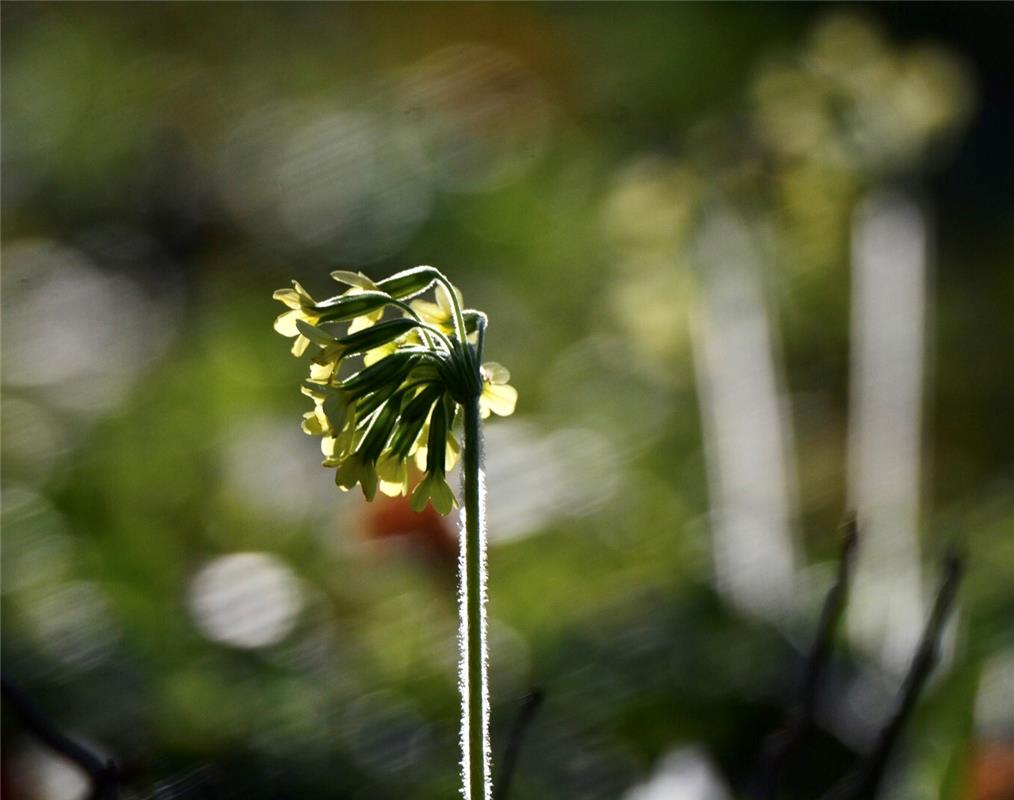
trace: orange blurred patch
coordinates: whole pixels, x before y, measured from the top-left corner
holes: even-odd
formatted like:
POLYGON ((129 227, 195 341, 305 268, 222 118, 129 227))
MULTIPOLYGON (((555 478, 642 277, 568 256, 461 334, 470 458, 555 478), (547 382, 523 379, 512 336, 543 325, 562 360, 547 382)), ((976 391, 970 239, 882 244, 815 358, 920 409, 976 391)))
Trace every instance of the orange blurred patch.
POLYGON ((435 560, 455 566, 457 558, 457 539, 453 523, 438 513, 429 505, 421 512, 414 512, 407 497, 390 498, 378 496, 374 502, 365 506, 365 533, 368 538, 377 540, 402 539, 411 549, 418 549, 435 560))
POLYGON ((1014 800, 1014 742, 993 741, 977 743, 972 753, 969 773, 968 786, 965 796, 966 800, 1014 800))

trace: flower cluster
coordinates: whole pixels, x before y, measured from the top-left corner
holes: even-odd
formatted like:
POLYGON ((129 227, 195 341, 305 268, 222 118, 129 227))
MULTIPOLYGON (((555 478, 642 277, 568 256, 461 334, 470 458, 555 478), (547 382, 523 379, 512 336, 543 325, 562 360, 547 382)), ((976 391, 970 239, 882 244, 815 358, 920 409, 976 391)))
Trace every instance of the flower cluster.
POLYGON ((301 391, 315 403, 312 411, 305 412, 302 427, 307 434, 322 437, 323 466, 336 468, 336 484, 345 491, 359 484, 366 498, 372 500, 378 490, 391 497, 411 493, 411 507, 421 511, 429 501, 443 515, 458 504, 445 476, 457 461, 460 450, 454 431, 464 403, 478 399, 481 416, 512 414, 518 397, 505 368, 493 362, 480 364, 486 319, 483 313, 463 308, 461 293, 436 269, 424 266, 406 270, 376 283, 361 273, 338 271, 331 273, 334 279, 347 287, 340 295, 318 302, 297 282, 272 296, 289 308, 275 320, 275 331, 294 340, 293 355, 312 353, 309 376, 301 391), (349 374, 352 357, 361 357, 361 368, 349 374), (420 297, 432 289, 435 302, 420 297))

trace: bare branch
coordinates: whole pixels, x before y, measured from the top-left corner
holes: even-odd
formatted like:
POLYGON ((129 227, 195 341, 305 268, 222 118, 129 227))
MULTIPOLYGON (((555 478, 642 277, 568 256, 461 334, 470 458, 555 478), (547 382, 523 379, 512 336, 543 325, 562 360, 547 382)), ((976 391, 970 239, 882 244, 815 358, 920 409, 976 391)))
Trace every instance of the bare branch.
POLYGON ((110 759, 104 762, 95 754, 82 745, 66 736, 43 713, 23 691, 5 676, 0 681, 3 697, 28 729, 47 746, 82 769, 90 777, 92 789, 89 795, 90 800, 115 800, 117 794, 118 770, 115 762, 110 759))
POLYGON ((542 703, 544 698, 543 690, 535 688, 521 699, 521 705, 511 727, 503 758, 500 778, 494 794, 495 800, 505 800, 509 795, 510 786, 515 772, 523 739, 535 714, 542 703))
POLYGON ((858 536, 857 523, 854 515, 849 515, 844 522, 841 550, 836 578, 824 601, 814 642, 807 657, 800 686, 799 699, 786 713, 780 725, 764 741, 751 778, 749 795, 757 800, 770 800, 775 797, 785 762, 798 745, 804 733, 813 723, 819 687, 828 662, 834 637, 847 604, 848 593, 858 536))
POLYGON ((873 800, 879 790, 885 771, 903 730, 910 719, 915 706, 939 658, 940 641, 963 574, 963 560, 952 551, 945 559, 940 586, 916 654, 904 681, 895 710, 881 732, 874 748, 857 770, 843 779, 824 796, 823 800, 873 800))

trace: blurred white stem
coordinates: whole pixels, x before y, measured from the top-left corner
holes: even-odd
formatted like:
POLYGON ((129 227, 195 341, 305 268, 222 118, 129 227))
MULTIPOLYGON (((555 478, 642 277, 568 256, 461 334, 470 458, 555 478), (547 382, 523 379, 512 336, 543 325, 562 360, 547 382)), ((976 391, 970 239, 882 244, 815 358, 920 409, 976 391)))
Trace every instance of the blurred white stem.
POLYGON ((874 194, 860 205, 854 217, 852 255, 851 395, 849 421, 849 503, 859 513, 862 535, 849 626, 852 637, 881 660, 883 667, 902 675, 916 644, 923 615, 917 533, 919 500, 926 278, 926 225, 923 213, 911 198, 895 194, 874 194))
POLYGON ((745 612, 778 619, 789 609, 793 596, 795 560, 789 521, 795 516, 794 481, 789 467, 790 427, 781 410, 774 346, 761 278, 757 244, 745 222, 724 209, 715 208, 704 218, 697 236, 695 254, 700 280, 700 303, 692 324, 692 341, 708 471, 714 559, 718 589, 745 612))

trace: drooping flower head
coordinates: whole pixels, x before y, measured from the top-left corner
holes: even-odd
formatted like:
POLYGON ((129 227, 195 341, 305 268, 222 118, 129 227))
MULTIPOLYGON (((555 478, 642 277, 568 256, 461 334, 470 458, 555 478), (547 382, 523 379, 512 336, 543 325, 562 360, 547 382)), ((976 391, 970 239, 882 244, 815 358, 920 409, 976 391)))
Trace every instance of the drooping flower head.
POLYGON ((486 320, 483 313, 463 308, 461 293, 436 269, 425 266, 406 270, 376 283, 361 273, 336 270, 331 277, 349 288, 337 296, 318 302, 298 284, 276 291, 273 296, 289 308, 274 321, 276 331, 295 340, 293 355, 311 354, 310 373, 301 391, 314 401, 314 409, 303 414, 303 431, 320 437, 325 466, 336 469, 336 484, 344 491, 359 485, 368 500, 379 491, 390 496, 411 494, 411 505, 419 511, 428 503, 445 515, 458 503, 445 478, 461 450, 453 432, 464 403, 478 397, 483 416, 512 414, 518 397, 505 368, 495 363, 480 364, 486 320), (424 298, 433 289, 435 303, 424 298), (358 369, 350 366, 355 358, 361 363, 358 369))

